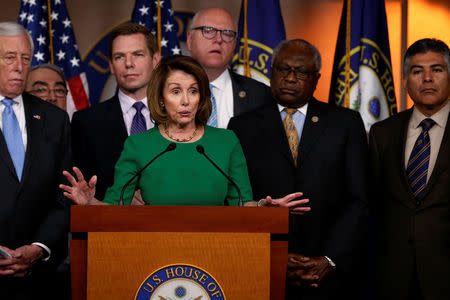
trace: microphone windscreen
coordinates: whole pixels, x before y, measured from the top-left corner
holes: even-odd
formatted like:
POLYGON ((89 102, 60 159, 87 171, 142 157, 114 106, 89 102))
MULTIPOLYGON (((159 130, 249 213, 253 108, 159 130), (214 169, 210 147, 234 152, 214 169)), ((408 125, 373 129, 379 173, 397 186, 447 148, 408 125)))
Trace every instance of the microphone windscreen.
POLYGON ((170 143, 166 149, 166 151, 171 151, 175 149, 176 148, 176 144, 175 143, 171 143, 171 145, 170 143))
POLYGON ((204 154, 204 149, 202 145, 198 145, 197 144, 196 149, 200 154, 204 154))

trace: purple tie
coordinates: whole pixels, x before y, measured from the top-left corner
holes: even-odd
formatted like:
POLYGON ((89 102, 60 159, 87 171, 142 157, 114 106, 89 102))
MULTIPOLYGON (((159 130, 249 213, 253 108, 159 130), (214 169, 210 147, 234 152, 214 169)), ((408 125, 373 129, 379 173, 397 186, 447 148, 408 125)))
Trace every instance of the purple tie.
POLYGON ((133 106, 136 110, 136 113, 134 117, 131 125, 131 129, 130 134, 136 134, 144 131, 147 129, 146 125, 146 121, 141 111, 144 107, 145 105, 140 101, 138 101, 133 104, 133 106))

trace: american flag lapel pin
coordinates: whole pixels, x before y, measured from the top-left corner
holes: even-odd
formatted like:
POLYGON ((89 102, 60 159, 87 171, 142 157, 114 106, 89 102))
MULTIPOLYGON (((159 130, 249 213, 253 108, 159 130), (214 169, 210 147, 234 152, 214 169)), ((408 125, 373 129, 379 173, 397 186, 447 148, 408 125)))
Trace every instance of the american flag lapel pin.
POLYGON ((36 114, 34 114, 33 117, 34 118, 38 120, 42 119, 41 118, 41 116, 36 114))

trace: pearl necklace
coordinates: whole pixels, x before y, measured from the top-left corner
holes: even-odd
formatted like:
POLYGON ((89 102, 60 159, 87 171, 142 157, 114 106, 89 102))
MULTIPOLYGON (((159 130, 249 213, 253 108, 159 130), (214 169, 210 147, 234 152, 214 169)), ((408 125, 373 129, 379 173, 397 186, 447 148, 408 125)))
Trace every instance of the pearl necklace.
POLYGON ((164 126, 164 131, 167 136, 171 139, 177 142, 188 142, 190 141, 196 136, 197 132, 197 126, 195 129, 193 133, 190 137, 183 139, 179 139, 172 136, 168 131, 167 125, 165 123, 164 126))

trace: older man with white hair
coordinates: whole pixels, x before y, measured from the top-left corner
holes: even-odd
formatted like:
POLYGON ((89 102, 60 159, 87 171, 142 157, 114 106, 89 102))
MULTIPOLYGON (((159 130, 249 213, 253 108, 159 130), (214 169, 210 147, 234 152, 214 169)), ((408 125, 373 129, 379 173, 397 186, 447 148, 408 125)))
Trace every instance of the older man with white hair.
POLYGON ((66 255, 68 225, 67 202, 57 187, 62 180, 62 170, 71 167, 70 125, 67 113, 40 99, 24 92, 25 84, 32 59, 33 43, 29 34, 21 25, 11 22, 0 22, 0 188, 0 287, 2 299, 48 299, 52 297, 54 272, 56 267, 66 255))

